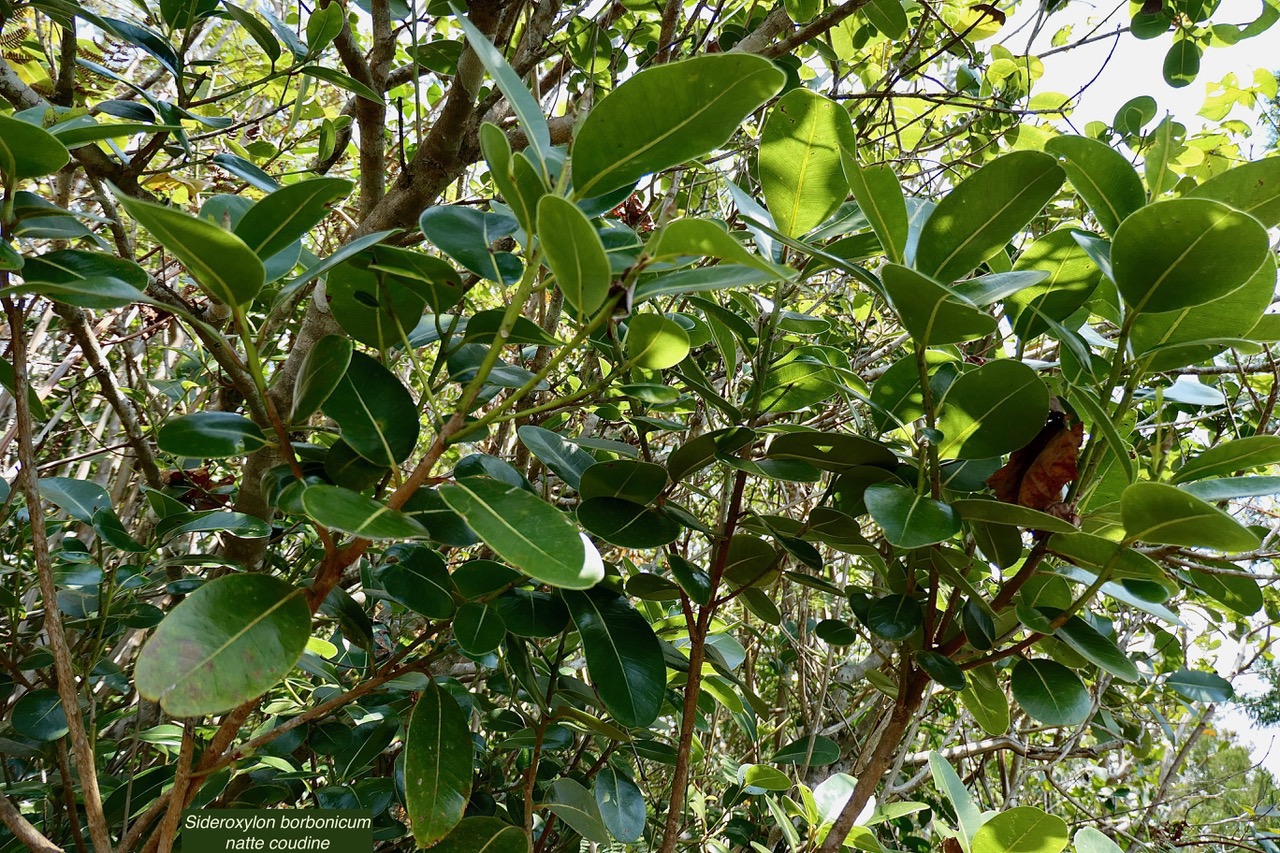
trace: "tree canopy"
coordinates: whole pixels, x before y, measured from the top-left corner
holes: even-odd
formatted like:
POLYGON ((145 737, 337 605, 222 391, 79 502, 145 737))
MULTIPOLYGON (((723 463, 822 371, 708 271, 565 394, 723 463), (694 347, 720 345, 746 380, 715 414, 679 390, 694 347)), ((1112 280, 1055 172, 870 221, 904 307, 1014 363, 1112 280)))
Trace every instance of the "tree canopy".
MULTIPOLYGON (((287 5, 206 0, 0 0, 0 290, 8 336, 0 372, 0 635, 0 850, 169 851, 185 808, 365 809, 381 849, 542 853, 573 850, 1022 853, 1253 849, 1277 852, 1275 783, 1213 729, 1240 672, 1271 675, 1279 456, 1275 229, 1280 225, 1280 161, 1239 112, 1275 102, 1275 74, 1211 81, 1197 130, 1139 91, 1110 119, 1075 120, 1076 93, 1043 91, 1044 58, 1107 38, 1120 59, 1136 38, 1161 40, 1168 86, 1197 85, 1202 54, 1271 33, 1280 5, 1267 0, 1244 22, 1201 0, 1149 0, 1086 19, 1075 5, 903 0, 529 2, 380 0, 287 5)), ((1248 705, 1262 721, 1275 718, 1266 695, 1248 705)))

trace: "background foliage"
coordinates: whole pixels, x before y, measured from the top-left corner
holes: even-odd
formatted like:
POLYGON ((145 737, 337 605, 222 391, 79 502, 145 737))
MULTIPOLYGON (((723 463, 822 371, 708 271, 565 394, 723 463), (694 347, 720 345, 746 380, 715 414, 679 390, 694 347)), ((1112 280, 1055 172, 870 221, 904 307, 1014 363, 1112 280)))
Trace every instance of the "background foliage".
MULTIPOLYGON (((6 318, 0 596, 0 791, 4 850, 170 850, 185 806, 368 808, 386 850, 946 850, 966 853, 1275 848, 1275 783, 1213 727, 1237 674, 1271 669, 1277 397, 1274 228, 1280 224, 1280 158, 1250 159, 1249 127, 1229 111, 1275 100, 1275 75, 1213 85, 1195 133, 1138 95, 1108 123, 1070 124, 1071 95, 1038 90, 1042 58, 1015 53, 1002 30, 1013 7, 912 0, 614 3, 373 0, 283 7, 202 0, 123 4, 1 0, 0 287, 6 318)), ((1203 53, 1265 34, 1280 14, 1270 0, 1242 23, 1197 0, 1125 6, 1123 33, 1057 31, 1054 53, 1099 39, 1162 39, 1169 85, 1192 84, 1203 53)), ((1248 703, 1257 720, 1274 721, 1274 691, 1248 703)), ((1061 4, 1040 7, 1032 27, 1051 27, 1061 4)))

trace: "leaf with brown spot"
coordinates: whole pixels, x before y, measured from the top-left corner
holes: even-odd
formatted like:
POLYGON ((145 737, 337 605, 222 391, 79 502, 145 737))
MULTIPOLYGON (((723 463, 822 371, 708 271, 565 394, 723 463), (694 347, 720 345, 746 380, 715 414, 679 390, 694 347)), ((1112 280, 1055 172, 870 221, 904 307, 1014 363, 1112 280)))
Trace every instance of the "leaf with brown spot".
POLYGON ((1051 414, 1048 422, 1030 443, 1010 455, 1009 461, 986 481, 999 500, 1043 511, 1060 500, 1063 487, 1072 483, 1078 478, 1077 455, 1083 441, 1083 425, 1079 421, 1069 426, 1065 415, 1056 412, 1051 414))

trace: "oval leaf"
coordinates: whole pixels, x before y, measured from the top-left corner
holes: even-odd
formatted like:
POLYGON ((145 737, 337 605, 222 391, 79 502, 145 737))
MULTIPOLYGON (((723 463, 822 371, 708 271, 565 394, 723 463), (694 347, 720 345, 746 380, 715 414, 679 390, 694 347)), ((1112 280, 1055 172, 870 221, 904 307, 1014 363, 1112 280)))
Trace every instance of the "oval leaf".
POLYGON ((1021 660, 1014 667, 1011 679, 1011 685, 1014 698, 1031 717, 1049 726, 1074 726, 1084 722, 1092 711, 1092 701, 1084 684, 1071 670, 1059 663, 1042 660, 1021 660))
POLYGON ((414 838, 419 846, 428 847, 445 837, 462 820, 473 784, 473 740, 466 716, 453 697, 432 681, 414 706, 405 737, 405 758, 404 769, 406 805, 414 838))
POLYGON ((999 813, 983 824, 974 835, 971 844, 971 853, 1061 853, 1068 845, 1068 827, 1065 821, 1034 807, 1022 806, 999 813))
POLYGON ((833 213, 848 194, 841 158, 841 149, 852 149, 856 144, 849 114, 840 104, 805 88, 796 88, 784 95, 771 108, 761 131, 758 160, 759 178, 766 205, 780 232, 792 237, 804 234, 823 222, 833 213))
POLYGON ((603 305, 608 295, 612 275, 609 260, 600 237, 588 219, 573 203, 554 195, 546 195, 540 200, 537 210, 537 232, 548 264, 575 317, 580 320, 590 317, 603 305))
POLYGON ((194 413, 165 422, 157 432, 156 441, 161 450, 180 456, 195 458, 223 458, 256 451, 268 442, 259 427, 247 418, 230 412, 211 411, 194 413))
POLYGON ((589 673, 604 705, 622 724, 629 726, 648 726, 657 718, 665 695, 666 671, 661 645, 648 622, 621 597, 603 592, 563 592, 563 597, 581 637, 589 673))

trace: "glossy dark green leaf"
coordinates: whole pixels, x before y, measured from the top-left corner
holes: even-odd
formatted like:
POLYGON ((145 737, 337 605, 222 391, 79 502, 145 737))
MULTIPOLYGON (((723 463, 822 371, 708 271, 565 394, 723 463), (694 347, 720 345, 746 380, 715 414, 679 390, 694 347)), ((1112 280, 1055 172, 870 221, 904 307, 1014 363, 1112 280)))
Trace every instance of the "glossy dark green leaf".
POLYGON ((24 694, 16 700, 11 710, 10 721, 14 731, 23 736, 41 742, 55 741, 68 733, 68 721, 57 691, 50 689, 34 689, 24 694))
POLYGON ((1055 631, 1055 635, 1078 653, 1095 665, 1123 681, 1136 682, 1140 680, 1141 676, 1135 664, 1118 646, 1114 640, 1102 634, 1080 616, 1073 616, 1055 631))
POLYGON ((998 736, 1007 733, 1010 723, 1010 709, 1003 687, 999 684, 993 668, 989 663, 975 668, 969 671, 967 685, 960 695, 961 702, 973 717, 983 731, 991 735, 998 736))
POLYGON ((576 135, 571 163, 575 191, 579 197, 597 196, 630 185, 643 176, 696 158, 724 144, 747 116, 780 90, 785 75, 768 60, 747 54, 718 54, 653 66, 629 78, 594 106, 576 135))
POLYGON ((56 172, 70 161, 70 153, 55 137, 41 127, 7 116, 0 116, 0 171, 6 184, 11 185, 20 180, 44 176, 56 172))
POLYGON ((416 701, 405 735, 405 761, 404 765, 406 805, 415 842, 420 846, 430 846, 448 835, 463 817, 473 784, 473 741, 467 717, 451 695, 433 680, 416 701))
POLYGON ((1171 485, 1144 481, 1128 486, 1121 496, 1121 515, 1128 541, 1141 541, 1149 543, 1211 548, 1229 552, 1248 551, 1261 545, 1258 536, 1221 510, 1171 485))
POLYGON ((122 207, 176 257, 211 296, 228 305, 238 305, 251 301, 265 284, 265 270, 262 261, 244 241, 234 234, 209 221, 192 216, 180 210, 132 198, 117 192, 117 197, 122 207))
POLYGON ((247 418, 230 412, 207 411, 194 413, 165 421, 157 432, 156 441, 161 450, 175 455, 193 458, 220 458, 240 455, 258 450, 268 442, 259 427, 247 418))
POLYGON ((26 259, 21 271, 21 275, 29 290, 63 303, 91 309, 106 309, 120 307, 143 299, 148 280, 147 272, 134 262, 100 252, 72 249, 65 249, 26 259))
POLYGON ((428 207, 419 217, 419 226, 428 240, 464 267, 483 278, 508 285, 517 282, 523 271, 523 264, 516 256, 508 252, 496 252, 490 248, 493 242, 514 232, 518 226, 514 218, 505 214, 487 213, 473 208, 450 205, 428 207))
POLYGON ((101 509, 111 510, 111 503, 109 495, 100 485, 89 481, 64 477, 45 477, 39 479, 38 486, 41 497, 49 501, 73 518, 87 524, 91 524, 95 513, 101 509))
POLYGON ((682 531, 681 525, 664 513, 621 498, 604 497, 586 499, 578 506, 577 517, 580 524, 592 534, 612 544, 629 549, 648 549, 657 548, 674 541, 682 531))
POLYGON ((271 34, 271 30, 248 11, 225 0, 223 4, 232 18, 244 28, 272 62, 279 58, 281 52, 278 40, 271 34))
POLYGON ((795 459, 804 461, 819 469, 836 473, 843 473, 856 467, 868 465, 891 469, 897 465, 897 458, 893 451, 881 443, 854 434, 810 431, 786 432, 773 438, 764 456, 773 459, 795 459))
POLYGON ((646 821, 646 807, 643 793, 631 777, 607 763, 594 778, 593 791, 600 814, 605 826, 613 837, 624 844, 636 843, 642 837, 646 821))
POLYGON ((302 237, 329 214, 329 205, 346 197, 354 186, 350 181, 334 178, 316 178, 288 185, 276 190, 255 203, 235 227, 234 232, 264 261, 282 251, 302 237))
POLYGON ((385 104, 384 98, 377 92, 365 84, 346 74, 332 68, 316 65, 308 65, 298 71, 303 74, 327 82, 363 99, 380 105, 385 104))
POLYGON ((223 713, 264 693, 292 670, 310 637, 311 615, 304 591, 278 578, 262 574, 233 574, 208 582, 185 598, 157 627, 138 655, 135 673, 136 688, 143 697, 158 702, 171 716, 184 717, 223 713))
POLYGON ((1181 88, 1191 84, 1199 72, 1202 55, 1202 50, 1199 44, 1191 38, 1178 35, 1166 54, 1163 65, 1163 76, 1166 83, 1173 88, 1181 88))
POLYGON ((1214 673, 1198 670, 1181 669, 1169 676, 1165 681, 1165 685, 1191 701, 1221 703, 1231 700, 1234 696, 1234 689, 1230 682, 1214 673))
POLYGON ((534 495, 519 488, 479 478, 469 478, 439 489, 441 496, 493 550, 507 562, 534 578, 548 584, 568 589, 588 589, 604 577, 603 565, 596 550, 579 532, 569 517, 534 495))
POLYGON ((966 459, 984 459, 1006 454, 1025 446, 1042 430, 1049 412, 1049 391, 1036 371, 1022 362, 1011 359, 997 359, 962 374, 951 384, 939 403, 938 429, 945 435, 938 450, 942 456, 966 459))
POLYGON ((773 764, 818 767, 829 765, 839 761, 841 752, 838 743, 820 734, 798 739, 778 749, 769 760, 773 764))
POLYGON ((1049 726, 1074 726, 1085 722, 1092 709, 1092 701, 1083 683, 1070 669, 1053 661, 1023 659, 1014 666, 1011 683, 1014 699, 1031 717, 1049 726))
POLYGON ((437 552, 421 544, 399 543, 388 548, 384 555, 384 561, 375 572, 375 578, 392 599, 429 618, 442 619, 450 617, 454 613, 453 586, 443 557, 437 552))
POLYGON ((859 636, 856 630, 846 622, 834 619, 825 619, 818 622, 814 629, 814 633, 828 645, 843 646, 851 645, 857 641, 859 636))
POLYGON ((1115 234, 1110 255, 1116 283, 1121 295, 1135 313, 1169 311, 1206 304, 1239 288, 1260 268, 1269 251, 1266 230, 1258 221, 1219 202, 1196 198, 1181 198, 1149 205, 1129 216, 1115 234))
POLYGON ((496 598, 493 603, 510 633, 523 637, 546 638, 559 635, 567 626, 569 619, 568 611, 562 599, 550 593, 535 590, 513 589, 496 598))
POLYGON ((970 597, 965 603, 961 613, 963 630, 968 641, 974 648, 985 651, 994 648, 997 637, 997 631, 992 617, 985 608, 970 597))
POLYGON ((346 374, 352 358, 353 346, 350 340, 338 335, 326 335, 314 343, 305 355, 294 385, 291 421, 295 423, 303 421, 321 407, 346 374))
POLYGON ((995 331, 998 323, 993 316, 981 310, 967 300, 955 294, 946 287, 914 270, 895 264, 886 264, 881 271, 883 288, 892 306, 902 320, 903 326, 917 343, 924 345, 935 345, 962 341, 985 336, 995 331))
POLYGON ((1105 232, 1114 236, 1120 223, 1146 203, 1145 189, 1135 169, 1116 149, 1098 140, 1083 136, 1060 135, 1045 143, 1045 152, 1063 158, 1065 172, 1075 190, 1086 203, 1105 232))
POLYGON ((668 553, 667 558, 669 567, 672 575, 691 601, 704 605, 710 601, 710 578, 707 572, 678 555, 668 553))
POLYGON ((641 504, 650 503, 667 487, 667 471, 659 464, 630 460, 615 460, 595 464, 584 470, 577 489, 584 500, 597 497, 615 497, 641 504))
POLYGON ((926 276, 943 283, 954 281, 970 272, 998 251, 1036 216, 1062 185, 1066 175, 1053 157, 1038 151, 1016 151, 997 158, 968 177, 946 195, 926 221, 921 232, 914 262, 915 268, 926 276))
POLYGON ((531 853, 530 840, 523 830, 495 817, 473 816, 464 818, 454 829, 431 849, 437 853, 531 853))
POLYGON ((980 498, 953 500, 950 505, 967 521, 977 521, 1058 533, 1077 533, 1077 528, 1068 522, 1055 516, 1015 504, 980 498))
POLYGON ((265 538, 271 534, 271 525, 258 517, 238 512, 223 510, 181 512, 167 515, 156 525, 155 532, 158 539, 165 540, 186 534, 222 532, 230 533, 240 538, 265 538))
POLYGON ((371 540, 426 538, 427 530, 407 514, 391 509, 378 501, 342 487, 316 484, 307 488, 302 494, 302 504, 308 517, 325 527, 371 540))
POLYGON ((881 527, 887 540, 898 548, 914 548, 945 541, 959 532, 961 523, 959 514, 948 505, 925 496, 906 486, 895 484, 876 484, 868 487, 864 494, 865 504, 872 517, 881 527))
POLYGON ((771 107, 761 130, 758 159, 759 177, 766 205, 780 232, 793 237, 806 233, 828 219, 849 193, 841 158, 841 150, 855 147, 854 131, 847 110, 839 103, 801 86, 788 92, 771 107))
POLYGON ((602 591, 588 593, 565 591, 563 595, 575 625, 581 636, 588 669, 593 683, 605 706, 618 721, 628 726, 649 726, 657 717, 665 697, 666 669, 660 644, 648 622, 621 597, 602 591))
POLYGON ((996 814, 980 826, 971 841, 971 853, 1061 853, 1068 845, 1068 826, 1065 821, 1038 808, 1030 806, 1018 806, 996 814))
POLYGON ((342 438, 362 456, 374 463, 389 467, 406 459, 413 450, 419 434, 419 419, 416 405, 407 389, 391 372, 374 359, 360 352, 353 352, 347 370, 322 404, 323 412, 338 423, 342 430, 342 438))
MULTIPOLYGON (((1221 574, 1191 569, 1186 571, 1198 588, 1207 595, 1227 607, 1243 616, 1251 616, 1263 608, 1264 601, 1263 595, 1256 579, 1239 575, 1221 574)), ((1230 570, 1236 570, 1233 565, 1230 570)))
POLYGON ((526 425, 519 428, 517 432, 520 440, 533 455, 572 488, 578 489, 584 473, 596 463, 595 458, 581 448, 554 432, 537 426, 526 425))
POLYGON ((906 639, 921 628, 923 624, 923 613, 919 602, 908 596, 891 594, 878 599, 871 605, 866 617, 868 627, 879 636, 889 641, 900 641, 906 639))
POLYGON ((609 260, 596 229, 587 218, 572 202, 555 195, 545 195, 537 205, 537 231, 546 260, 575 318, 584 320, 594 315, 607 298, 612 277, 609 260))
POLYGON ((498 610, 489 604, 469 602, 460 606, 454 617, 453 626, 454 637, 462 651, 474 656, 479 656, 495 650, 500 646, 506 632, 506 626, 498 610))
POLYGON ((945 656, 933 651, 923 650, 916 652, 915 658, 920 668, 942 687, 949 690, 956 691, 964 690, 966 686, 966 681, 964 673, 957 664, 945 656))

